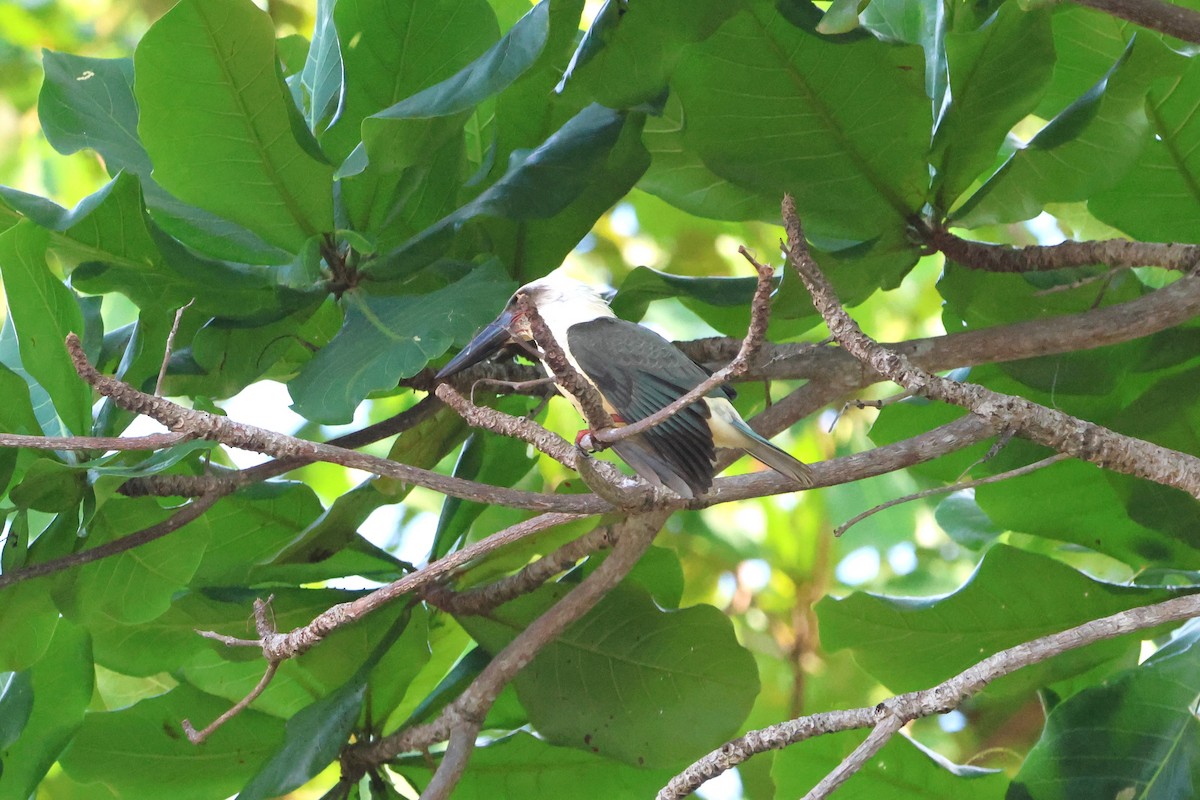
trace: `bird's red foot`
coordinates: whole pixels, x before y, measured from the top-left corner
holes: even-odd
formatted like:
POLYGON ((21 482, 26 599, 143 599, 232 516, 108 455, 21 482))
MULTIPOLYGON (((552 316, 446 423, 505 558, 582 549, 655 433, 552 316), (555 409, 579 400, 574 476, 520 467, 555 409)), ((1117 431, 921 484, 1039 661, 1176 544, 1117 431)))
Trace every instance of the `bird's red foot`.
POLYGON ((575 437, 575 442, 576 446, 588 451, 594 450, 594 441, 592 435, 593 431, 589 428, 578 431, 575 437))

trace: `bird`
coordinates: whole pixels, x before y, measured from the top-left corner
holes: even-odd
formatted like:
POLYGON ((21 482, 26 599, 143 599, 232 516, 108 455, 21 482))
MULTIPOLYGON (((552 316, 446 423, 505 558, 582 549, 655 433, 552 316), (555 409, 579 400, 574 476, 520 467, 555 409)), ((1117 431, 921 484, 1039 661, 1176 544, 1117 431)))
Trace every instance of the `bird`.
MULTIPOLYGON (((554 272, 517 289, 498 318, 484 328, 434 377, 441 382, 513 345, 537 344, 522 303, 531 302, 571 364, 597 391, 616 425, 629 424, 649 416, 690 391, 713 374, 666 339, 645 326, 618 318, 595 287, 554 272)), ((660 424, 641 433, 612 443, 613 450, 641 477, 691 500, 711 489, 717 447, 742 450, 805 489, 814 485, 808 466, 755 432, 729 402, 735 395, 732 389, 722 385, 660 424)), ((580 401, 559 384, 558 389, 586 420, 580 401)), ((543 368, 553 378, 553 371, 542 361, 543 368)))

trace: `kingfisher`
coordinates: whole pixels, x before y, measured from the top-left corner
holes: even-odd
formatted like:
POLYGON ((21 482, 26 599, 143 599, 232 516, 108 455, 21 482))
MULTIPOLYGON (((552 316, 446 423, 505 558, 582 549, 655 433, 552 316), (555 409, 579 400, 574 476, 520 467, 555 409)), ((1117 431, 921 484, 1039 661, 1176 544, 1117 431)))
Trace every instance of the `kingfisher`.
MULTIPOLYGON (((602 295, 592 286, 554 273, 518 288, 498 318, 487 326, 435 376, 442 381, 492 356, 508 345, 538 345, 522 307, 525 301, 533 305, 572 366, 597 389, 605 407, 617 425, 633 423, 658 411, 706 380, 712 374, 657 333, 641 325, 617 318, 602 295)), ((660 424, 640 434, 613 443, 612 448, 639 476, 689 499, 706 492, 712 486, 717 446, 743 451, 802 487, 813 486, 808 466, 755 432, 729 402, 735 395, 732 389, 722 385, 660 424)), ((584 417, 580 402, 560 385, 559 390, 584 417)), ((553 372, 542 362, 543 367, 552 378, 553 372)))

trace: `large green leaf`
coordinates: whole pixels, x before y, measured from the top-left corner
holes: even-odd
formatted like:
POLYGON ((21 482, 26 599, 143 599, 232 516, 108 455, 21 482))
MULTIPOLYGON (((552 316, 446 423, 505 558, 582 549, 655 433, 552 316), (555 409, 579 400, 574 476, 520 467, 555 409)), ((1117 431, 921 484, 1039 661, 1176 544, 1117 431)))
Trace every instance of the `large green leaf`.
POLYGON ((68 430, 77 435, 88 435, 91 428, 91 390, 76 373, 64 343, 67 333, 82 335, 84 331, 83 318, 76 297, 49 269, 45 256, 50 233, 26 221, 0 234, 0 266, 10 318, 18 339, 21 365, 51 397, 58 415, 68 430))
MULTIPOLYGON (((584 748, 636 766, 665 767, 685 763, 727 739, 742 724, 760 687, 752 655, 738 644, 728 619, 714 607, 703 605, 672 611, 661 610, 644 590, 625 584, 608 594, 595 608, 544 649, 515 679, 518 695, 536 730, 550 742, 584 748)), ((569 590, 561 584, 510 602, 485 617, 467 617, 460 620, 473 637, 494 653, 569 590)))
POLYGON ((923 57, 919 48, 885 44, 867 34, 830 38, 812 32, 820 13, 803 5, 753 2, 708 39, 688 49, 671 80, 682 101, 686 145, 695 150, 714 173, 776 200, 786 192, 793 193, 807 228, 813 234, 865 240, 891 229, 902 229, 921 208, 929 181, 926 163, 930 126, 929 102, 923 90, 923 57))
POLYGON ((983 171, 991 166, 1009 130, 1032 110, 1050 77, 1054 61, 1049 9, 1026 10, 1016 3, 1009 3, 1002 6, 981 30, 946 34, 945 44, 950 86, 950 103, 939 120, 932 144, 931 162, 936 172, 933 202, 940 211, 948 211, 958 197, 983 171))
MULTIPOLYGON (((619 194, 632 186, 646 166, 644 150, 638 140, 643 115, 631 115, 594 104, 578 112, 534 149, 515 152, 504 174, 492 185, 409 241, 368 264, 369 276, 377 280, 394 280, 426 266, 449 246, 453 235, 464 223, 484 216, 516 221, 549 220, 546 224, 547 247, 561 259, 619 194)), ((536 277, 549 271, 559 263, 544 256, 535 261, 526 248, 537 245, 539 237, 520 227, 508 226, 492 234, 505 236, 507 246, 500 247, 502 255, 516 262, 508 266, 519 276, 526 261, 531 263, 529 274, 536 277)))
MULTIPOLYGON (((175 593, 187 584, 197 569, 208 542, 208 531, 194 522, 167 536, 56 576, 55 597, 66 616, 90 624, 101 617, 132 623, 144 622, 157 618, 169 607, 175 593)), ((110 498, 89 525, 87 542, 93 547, 118 539, 162 521, 171 513, 151 498, 110 498)))
MULTIPOLYGON (((471 766, 454 789, 455 800, 493 800, 497 798, 597 798, 650 797, 672 778, 672 771, 661 769, 639 769, 573 748, 556 747, 526 733, 518 733, 507 738, 491 742, 476 749, 471 760, 471 766)), ((406 758, 397 765, 398 771, 418 786, 425 786, 433 775, 423 758, 406 758)))
POLYGON ((500 35, 495 16, 486 0, 398 0, 357 0, 337 3, 333 12, 338 40, 343 43, 342 54, 345 84, 342 111, 337 121, 320 137, 323 148, 335 162, 341 163, 361 140, 360 125, 363 119, 454 75, 496 42, 500 35))
POLYGON ((154 174, 159 183, 178 197, 248 227, 268 242, 295 254, 309 237, 333 230, 332 167, 318 159, 296 134, 308 132, 292 124, 296 113, 277 68, 272 21, 248 0, 183 0, 151 27, 135 51, 135 92, 141 112, 138 130, 154 164, 154 174))
POLYGON ((252 709, 243 710, 236 718, 219 729, 199 749, 188 741, 180 726, 180 720, 208 721, 229 710, 229 701, 206 694, 184 683, 167 693, 116 711, 90 713, 60 762, 73 779, 82 782, 102 781, 117 791, 124 800, 156 800, 165 796, 186 800, 209 800, 233 795, 266 756, 279 746, 283 727, 280 721, 252 709))
POLYGON ((84 719, 84 712, 92 697, 93 671, 90 640, 86 631, 64 621, 58 625, 45 655, 24 674, 31 687, 33 696, 28 720, 15 741, 0 749, 0 798, 26 798, 33 795, 42 779, 72 738, 84 719))
MULTIPOLYGON (((817 604, 823 644, 832 651, 851 648, 858 664, 896 693, 932 687, 990 655, 1017 644, 1126 609, 1161 601, 1171 596, 1167 591, 1120 586, 1096 581, 1058 561, 999 544, 987 552, 974 575, 957 591, 944 597, 920 598, 883 597, 858 592, 840 600, 826 597, 817 604)), ((1094 644, 1020 671, 993 684, 992 691, 1011 693, 1044 686, 1118 658, 1140 644, 1127 637, 1094 644)))
POLYGON ((1124 672, 1104 684, 1078 692, 1051 711, 1041 737, 1014 780, 1007 797, 1011 800, 1069 800, 1086 797, 1116 797, 1143 800, 1163 800, 1193 796, 1200 781, 1200 724, 1195 715, 1200 696, 1200 648, 1197 644, 1197 626, 1193 623, 1141 666, 1124 672))
POLYGON ((413 376, 432 359, 444 354, 454 342, 463 345, 499 308, 515 288, 494 260, 470 271, 463 279, 424 295, 373 296, 361 291, 348 292, 344 297, 348 307, 345 325, 334 340, 316 355, 289 384, 296 410, 308 419, 328 423, 349 422, 358 403, 373 391, 393 388, 399 378, 413 376))
POLYGON ((273 275, 262 267, 237 266, 201 257, 165 235, 145 214, 138 179, 123 172, 73 212, 70 226, 51 239, 51 249, 73 268, 72 283, 82 291, 95 293, 122 292, 143 309, 179 308, 192 302, 200 312, 238 318, 277 312, 283 299, 277 291, 273 275), (213 291, 215 286, 221 287, 220 294, 213 291))
POLYGON ((729 16, 738 10, 738 5, 724 0, 701 0, 689 3, 664 3, 631 4, 610 0, 596 16, 563 81, 566 94, 579 93, 594 101, 612 108, 629 108, 656 100, 666 89, 668 79, 687 46, 711 36, 729 16))
POLYGON ((161 225, 173 234, 215 256, 254 263, 279 263, 286 258, 284 252, 267 244, 248 230, 201 209, 184 203, 164 190, 151 176, 152 164, 137 134, 138 110, 133 90, 134 67, 132 58, 106 59, 43 51, 45 78, 39 98, 39 118, 48 141, 59 152, 68 154, 89 147, 101 155, 111 176, 123 171, 136 175, 143 184, 149 204, 161 225))
MULTIPOLYGON (((885 797, 891 800, 926 800, 930 798, 953 798, 957 800, 1002 800, 1009 781, 1003 773, 952 763, 901 733, 895 736, 836 792, 840 800, 874 800, 885 797)), ((771 772, 776 784, 777 797, 801 797, 838 766, 867 734, 863 730, 824 735, 786 748, 775 756, 771 772)))
POLYGON ((1047 203, 1085 200, 1114 185, 1128 171, 1151 138, 1145 107, 1145 99, 1152 80, 1181 69, 1185 62, 1154 38, 1131 40, 1129 47, 1093 86, 1046 125, 1025 147, 1017 151, 955 215, 958 223, 970 227, 1032 218, 1041 212, 1047 203))
POLYGON ((1200 94, 1200 62, 1192 58, 1180 76, 1171 76, 1156 84, 1150 93, 1146 108, 1154 134, 1121 182, 1089 198, 1088 209, 1102 221, 1119 228, 1131 236, 1145 240, 1200 242, 1200 116, 1196 112, 1195 98, 1200 94))

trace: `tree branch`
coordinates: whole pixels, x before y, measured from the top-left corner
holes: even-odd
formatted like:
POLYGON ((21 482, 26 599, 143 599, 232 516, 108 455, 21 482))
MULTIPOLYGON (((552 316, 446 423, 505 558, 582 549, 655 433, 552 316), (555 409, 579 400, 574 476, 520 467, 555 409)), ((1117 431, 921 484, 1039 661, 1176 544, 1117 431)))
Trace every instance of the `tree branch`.
POLYGON ((1020 273, 1099 265, 1124 268, 1146 266, 1154 266, 1187 273, 1200 262, 1200 246, 1192 244, 1143 242, 1120 239, 1089 241, 1068 241, 1053 245, 1039 245, 1018 247, 967 240, 954 235, 942 227, 934 227, 927 232, 926 239, 932 247, 944 253, 946 257, 968 268, 996 273, 1020 273))
POLYGON ((22 447, 34 449, 74 451, 95 450, 106 452, 111 451, 131 451, 164 449, 186 441, 191 437, 185 433, 163 433, 134 437, 88 437, 84 436, 56 437, 0 433, 0 447, 22 447))
POLYGON ((1075 0, 1079 5, 1083 5, 1189 42, 1200 44, 1200 14, 1190 9, 1158 0, 1075 0))
MULTIPOLYGON (((616 525, 614 550, 595 570, 558 602, 534 621, 499 652, 461 695, 443 709, 435 720, 387 736, 377 741, 348 748, 343 754, 343 771, 352 776, 387 761, 401 753, 424 750, 434 743, 450 739, 455 731, 480 724, 500 691, 529 663, 544 646, 558 637, 566 628, 593 608, 635 565, 671 512, 667 510, 658 510, 631 517, 616 525)), ((456 757, 448 752, 442 762, 456 768, 456 757)))
POLYGON ((901 726, 914 719, 948 712, 995 680, 1025 667, 1042 662, 1062 653, 1106 639, 1200 616, 1200 594, 1193 594, 1152 605, 1130 609, 1012 647, 990 656, 951 678, 931 688, 895 696, 876 706, 812 714, 744 734, 698 760, 672 779, 657 795, 657 800, 678 800, 691 794, 706 781, 738 765, 756 754, 785 747, 816 736, 859 728, 874 727, 890 717, 901 721, 901 726))
POLYGON ((1010 429, 1022 437, 1108 469, 1132 475, 1185 491, 1200 499, 1200 458, 1134 438, 1015 396, 1001 394, 976 385, 943 378, 920 368, 904 355, 890 351, 867 337, 841 306, 834 290, 809 254, 792 198, 786 195, 783 202, 783 212, 788 238, 789 259, 811 294, 815 305, 839 343, 856 358, 907 389, 966 408, 985 420, 996 431, 1010 429))

